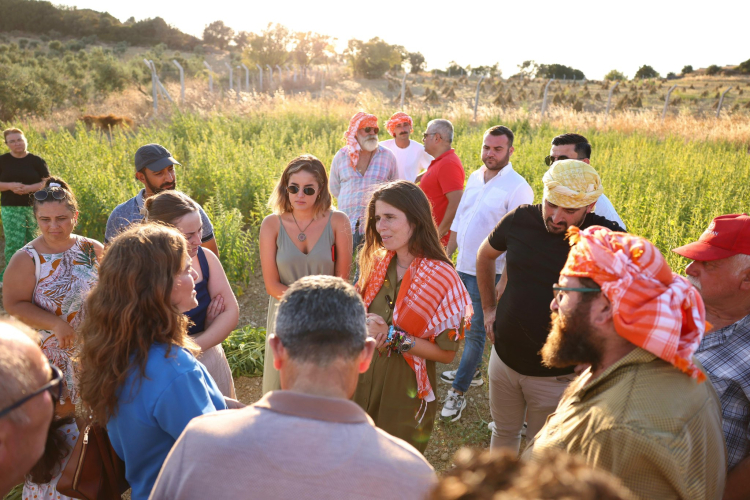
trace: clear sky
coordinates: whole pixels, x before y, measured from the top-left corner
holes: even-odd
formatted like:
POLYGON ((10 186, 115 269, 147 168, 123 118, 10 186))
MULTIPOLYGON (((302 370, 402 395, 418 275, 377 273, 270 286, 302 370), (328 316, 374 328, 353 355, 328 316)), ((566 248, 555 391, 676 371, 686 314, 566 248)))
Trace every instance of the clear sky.
POLYGON ((212 1, 196 2, 172 0, 53 0, 53 3, 108 12, 122 21, 132 16, 138 20, 159 16, 182 31, 200 37, 205 26, 219 19, 236 31, 261 32, 269 22, 280 23, 294 31, 312 31, 336 37, 341 50, 351 38, 366 40, 377 36, 389 43, 403 45, 407 50, 420 52, 426 57, 428 69, 445 68, 450 61, 473 66, 499 64, 505 77, 516 73, 518 64, 529 59, 548 64, 559 63, 582 70, 589 79, 599 79, 613 68, 631 77, 642 64, 649 64, 664 76, 671 71, 678 73, 687 63, 697 68, 713 65, 737 64, 750 58, 747 21, 750 17, 750 0, 682 1, 651 0, 607 1, 579 0, 557 1, 541 0, 504 2, 487 0, 374 2, 329 0, 212 1))

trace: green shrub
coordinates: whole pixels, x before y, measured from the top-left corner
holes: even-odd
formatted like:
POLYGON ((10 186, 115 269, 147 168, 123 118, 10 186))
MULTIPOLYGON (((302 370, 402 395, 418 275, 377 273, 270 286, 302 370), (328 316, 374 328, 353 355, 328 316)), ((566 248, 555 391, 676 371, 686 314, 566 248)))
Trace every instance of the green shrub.
POLYGON ((617 70, 614 69, 610 71, 605 75, 604 79, 610 81, 620 81, 627 80, 627 76, 625 75, 621 72, 617 70))
POLYGON ((644 65, 639 68, 634 76, 634 79, 657 78, 661 75, 652 67, 648 65, 644 65))
POLYGON ((265 351, 265 342, 266 332, 265 328, 255 328, 248 326, 243 327, 243 328, 233 331, 227 339, 221 344, 232 372, 233 377, 248 376, 252 377, 262 376, 263 370, 265 351))
POLYGON ((722 68, 720 66, 713 64, 715 65, 711 65, 706 68, 706 75, 711 76, 719 74, 722 68))
POLYGON ((692 65, 688 65, 684 66, 681 72, 684 76, 685 75, 692 73, 694 71, 692 65))

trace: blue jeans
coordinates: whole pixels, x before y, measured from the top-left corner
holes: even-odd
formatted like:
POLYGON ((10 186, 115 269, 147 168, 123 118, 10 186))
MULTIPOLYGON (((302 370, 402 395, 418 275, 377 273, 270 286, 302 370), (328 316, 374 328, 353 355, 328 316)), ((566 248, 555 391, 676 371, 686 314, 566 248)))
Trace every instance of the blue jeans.
MULTIPOLYGON (((465 331, 465 342, 463 354, 452 386, 455 390, 465 393, 469 388, 474 374, 481 364, 485 343, 486 335, 484 325, 484 316, 476 276, 461 272, 457 272, 470 296, 474 312, 472 318, 470 330, 465 331)), ((496 274, 495 284, 500 280, 502 274, 496 274)))

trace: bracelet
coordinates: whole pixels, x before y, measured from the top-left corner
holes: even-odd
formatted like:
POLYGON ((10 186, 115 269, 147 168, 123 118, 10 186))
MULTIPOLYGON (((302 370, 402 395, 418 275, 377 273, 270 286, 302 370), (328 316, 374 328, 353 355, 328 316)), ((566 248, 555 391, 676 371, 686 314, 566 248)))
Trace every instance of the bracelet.
POLYGON ((415 338, 411 335, 404 331, 391 325, 389 328, 387 340, 385 346, 388 348, 390 352, 395 352, 402 354, 409 351, 416 343, 415 338))

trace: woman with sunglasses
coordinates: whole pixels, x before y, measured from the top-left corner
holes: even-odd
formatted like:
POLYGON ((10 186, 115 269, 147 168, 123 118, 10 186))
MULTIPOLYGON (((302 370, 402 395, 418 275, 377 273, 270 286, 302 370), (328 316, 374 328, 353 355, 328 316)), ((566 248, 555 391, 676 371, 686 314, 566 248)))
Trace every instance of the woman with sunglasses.
MULTIPOLYGON (((44 188, 36 192, 31 198, 33 211, 41 235, 13 255, 6 269, 3 305, 8 313, 30 326, 39 330, 42 350, 53 365, 63 373, 63 393, 55 413, 62 417, 72 414, 79 399, 78 386, 78 354, 77 331, 84 317, 83 306, 86 296, 98 279, 98 263, 103 251, 102 243, 73 233, 79 214, 76 198, 67 183, 60 178, 50 177, 45 182, 44 188)), ((59 497, 55 488, 59 475, 46 484, 26 483, 25 490, 31 495, 59 497)), ((78 434, 75 424, 62 428, 68 438, 74 440, 78 434)))
POLYGON ((364 245, 359 255, 360 278, 357 284, 368 312, 367 319, 368 336, 374 338, 379 352, 374 354, 368 371, 361 375, 353 398, 372 418, 377 426, 390 434, 406 441, 423 453, 431 436, 437 405, 434 389, 436 385, 436 362, 448 364, 453 360, 466 325, 472 314, 471 299, 440 242, 428 199, 422 190, 413 183, 401 180, 387 184, 375 191, 368 205, 364 245))
POLYGON ((263 394, 280 388, 279 375, 273 364, 273 354, 268 345, 268 337, 274 332, 276 310, 283 292, 296 280, 309 275, 334 275, 348 280, 352 257, 352 238, 349 220, 344 213, 333 209, 326 171, 319 159, 311 155, 303 155, 294 159, 286 166, 269 200, 269 207, 273 213, 265 218, 260 229, 260 257, 265 286, 269 297, 263 382, 263 394))
POLYGON ((235 390, 231 372, 221 344, 237 325, 239 317, 239 306, 218 257, 211 252, 200 247, 203 229, 199 205, 181 191, 167 190, 146 199, 144 206, 144 214, 147 221, 159 222, 173 226, 181 232, 188 242, 192 266, 197 275, 195 282, 198 305, 184 314, 192 321, 187 333, 198 345, 203 353, 198 358, 206 367, 222 392, 227 397, 235 399, 235 390))
POLYGON ((131 499, 136 500, 147 499, 163 463, 175 442, 192 418, 226 408, 225 398, 204 366, 194 358, 201 350, 187 334, 188 318, 183 314, 197 306, 194 282, 196 274, 192 268, 188 242, 178 230, 163 225, 146 223, 131 226, 112 241, 99 269, 99 281, 86 300, 87 317, 81 327, 83 342, 81 362, 84 367, 81 376, 81 398, 96 422, 106 426, 113 449, 125 463, 125 475, 132 489, 131 499))

